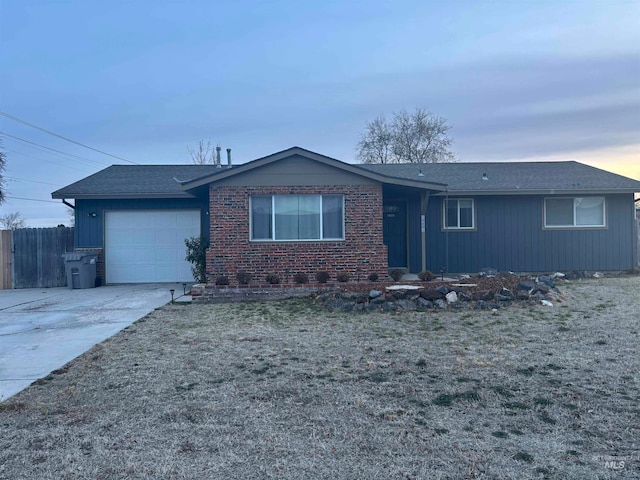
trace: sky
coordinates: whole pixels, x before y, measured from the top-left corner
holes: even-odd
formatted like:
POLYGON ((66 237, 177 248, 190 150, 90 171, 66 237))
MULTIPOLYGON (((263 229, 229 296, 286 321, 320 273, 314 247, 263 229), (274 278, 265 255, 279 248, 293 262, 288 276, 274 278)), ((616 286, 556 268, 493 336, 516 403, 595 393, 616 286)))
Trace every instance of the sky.
POLYGON ((355 162, 355 147, 368 120, 398 111, 425 108, 449 121, 454 153, 461 162, 575 160, 640 180, 640 0, 334 1, 184 1, 0 0, 0 113, 0 135, 7 158, 6 181, 8 200, 0 206, 0 215, 18 211, 32 228, 69 224, 68 208, 50 197, 51 192, 115 163, 155 164, 191 163, 187 148, 204 139, 232 150, 234 164, 252 160, 296 145, 348 162, 355 162), (105 153, 90 150, 20 122, 16 118, 105 153))

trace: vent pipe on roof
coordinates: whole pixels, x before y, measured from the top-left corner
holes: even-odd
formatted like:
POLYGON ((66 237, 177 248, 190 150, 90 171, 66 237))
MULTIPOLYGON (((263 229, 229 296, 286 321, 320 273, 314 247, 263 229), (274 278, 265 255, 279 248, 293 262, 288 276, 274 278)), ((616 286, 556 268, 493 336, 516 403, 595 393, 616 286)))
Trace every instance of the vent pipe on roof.
POLYGON ((486 173, 483 173, 482 178, 482 180, 486 181, 490 180, 489 179, 486 173))
POLYGON ((227 168, 231 168, 232 164, 231 157, 231 148, 228 148, 226 149, 227 153, 227 168))
POLYGON ((221 167, 221 149, 220 145, 217 145, 216 148, 216 167, 219 168, 221 167))

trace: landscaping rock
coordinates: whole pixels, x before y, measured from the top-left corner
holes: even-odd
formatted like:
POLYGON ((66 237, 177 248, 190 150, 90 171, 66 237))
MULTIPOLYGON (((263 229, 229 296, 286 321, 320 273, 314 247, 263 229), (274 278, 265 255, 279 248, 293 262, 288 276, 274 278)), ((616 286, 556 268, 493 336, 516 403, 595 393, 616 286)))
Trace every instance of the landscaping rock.
POLYGON ((422 297, 418 297, 417 302, 418 306, 422 308, 430 309, 433 308, 433 302, 422 297))
POLYGON ((452 292, 447 293, 445 297, 447 301, 447 303, 452 304, 458 301, 458 297, 456 292, 454 291, 450 291, 452 292))
POLYGON ((524 280, 520 282, 519 283, 517 287, 518 290, 523 290, 530 291, 534 289, 536 284, 532 281, 528 280, 524 280))
POLYGON ((533 291, 534 293, 536 292, 549 293, 551 290, 551 286, 550 288, 547 284, 540 282, 538 282, 535 287, 533 291))
POLYGON ((482 268, 478 276, 491 278, 497 276, 498 272, 496 269, 489 267, 484 267, 486 268, 482 268))
POLYGON ((447 292, 443 294, 441 291, 434 289, 429 289, 420 292, 420 297, 421 297, 427 300, 435 300, 444 298, 447 292))
POLYGON ((397 302, 396 302, 398 307, 399 307, 404 310, 412 311, 416 310, 416 306, 417 306, 416 302, 406 299, 402 299, 397 302))
POLYGON ((434 307, 438 309, 446 309, 447 305, 444 299, 436 299, 434 302, 434 307))
POLYGON ((551 276, 541 275, 536 283, 530 279, 511 275, 503 277, 499 276, 491 278, 474 278, 472 282, 455 284, 451 283, 439 285, 434 288, 424 290, 418 289, 401 288, 388 291, 374 289, 359 291, 351 285, 317 294, 315 301, 329 309, 343 312, 396 311, 424 311, 430 309, 462 309, 493 310, 510 306, 515 302, 526 302, 530 305, 539 305, 552 306, 557 302, 562 302, 564 298, 558 288, 548 285, 556 280, 551 276))
POLYGON ((498 301, 511 301, 515 299, 515 295, 509 290, 510 289, 502 288, 494 295, 494 299, 498 301))
POLYGON ((540 276, 539 276, 537 280, 539 283, 543 283, 549 286, 550 287, 554 287, 555 285, 555 281, 552 277, 544 275, 540 276))
POLYGON ((485 290, 483 291, 477 291, 472 293, 472 300, 482 300, 486 301, 494 299, 494 295, 493 291, 489 290, 485 290))

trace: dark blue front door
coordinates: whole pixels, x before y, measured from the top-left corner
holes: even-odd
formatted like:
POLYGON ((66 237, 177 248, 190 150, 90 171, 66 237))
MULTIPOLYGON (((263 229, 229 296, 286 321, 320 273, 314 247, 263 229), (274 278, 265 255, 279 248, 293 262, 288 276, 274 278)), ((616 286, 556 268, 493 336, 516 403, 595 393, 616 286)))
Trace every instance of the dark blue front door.
POLYGON ((407 268, 407 209, 406 202, 402 201, 388 201, 383 204, 383 240, 388 248, 388 264, 389 268, 407 268))

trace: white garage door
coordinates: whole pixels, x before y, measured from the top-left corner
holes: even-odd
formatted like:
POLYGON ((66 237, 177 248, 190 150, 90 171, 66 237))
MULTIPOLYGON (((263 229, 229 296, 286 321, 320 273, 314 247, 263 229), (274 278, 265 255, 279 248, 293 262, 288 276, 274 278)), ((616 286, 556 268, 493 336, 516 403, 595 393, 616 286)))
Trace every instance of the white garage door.
POLYGON ((184 239, 200 235, 200 210, 168 210, 164 211, 150 210, 147 211, 114 211, 106 212, 105 223, 105 271, 107 283, 194 282, 190 264, 185 260, 186 250, 184 239))

